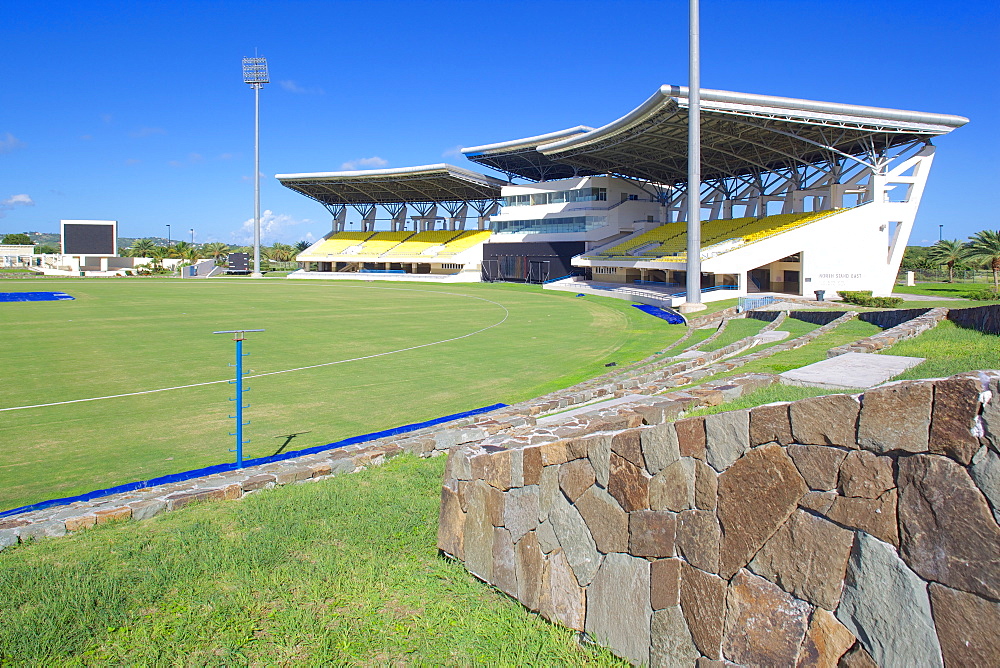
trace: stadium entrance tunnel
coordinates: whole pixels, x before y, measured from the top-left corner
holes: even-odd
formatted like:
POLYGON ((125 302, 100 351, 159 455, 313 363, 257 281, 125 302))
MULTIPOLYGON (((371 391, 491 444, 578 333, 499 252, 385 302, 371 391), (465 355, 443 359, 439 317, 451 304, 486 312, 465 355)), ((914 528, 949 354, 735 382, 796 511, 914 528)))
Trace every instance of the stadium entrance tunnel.
POLYGON ((585 251, 585 242, 574 242, 538 242, 486 243, 483 247, 482 279, 488 282, 499 281, 539 283, 569 275, 578 271, 571 263, 572 258, 585 251))
POLYGON ((803 292, 802 271, 802 253, 796 253, 752 269, 747 272, 745 285, 748 293, 773 292, 801 296, 803 292))

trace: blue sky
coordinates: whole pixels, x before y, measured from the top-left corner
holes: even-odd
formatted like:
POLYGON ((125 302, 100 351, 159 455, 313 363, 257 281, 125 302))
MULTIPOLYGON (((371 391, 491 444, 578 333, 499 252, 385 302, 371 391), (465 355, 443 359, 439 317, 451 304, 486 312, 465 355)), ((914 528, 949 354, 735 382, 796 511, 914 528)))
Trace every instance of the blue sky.
MULTIPOLYGON (((633 109, 664 83, 687 84, 686 1, 655 2, 179 2, 30 2, 8 9, 0 41, 5 77, 0 93, 0 232, 58 231, 59 219, 117 219, 122 237, 165 236, 169 223, 173 237, 206 242, 246 243, 253 210, 253 93, 241 80, 241 59, 257 50, 269 60, 272 83, 262 91, 261 164, 265 243, 318 238, 329 230, 329 216, 321 206, 279 185, 273 174, 449 162, 480 170, 457 153, 457 148, 539 134, 580 124, 600 126, 633 109)), ((999 64, 994 51, 1000 15, 997 2, 702 1, 703 87, 964 115, 972 122, 942 139, 911 243, 933 243, 943 223, 945 238, 964 238, 978 230, 1000 228, 992 198, 1000 182, 999 64)))

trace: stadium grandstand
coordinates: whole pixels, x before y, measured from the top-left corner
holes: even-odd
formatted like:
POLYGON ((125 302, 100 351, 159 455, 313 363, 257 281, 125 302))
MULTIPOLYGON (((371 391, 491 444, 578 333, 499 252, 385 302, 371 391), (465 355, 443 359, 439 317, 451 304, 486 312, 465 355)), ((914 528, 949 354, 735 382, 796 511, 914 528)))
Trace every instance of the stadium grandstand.
MULTIPOLYGON (((642 283, 682 301, 687 265, 687 88, 665 85, 634 110, 601 128, 581 126, 538 136, 462 149, 467 159, 505 174, 507 182, 451 165, 319 174, 277 175, 281 183, 324 204, 334 217, 331 234, 299 255, 303 275, 364 271, 414 273, 540 282, 568 276, 615 285, 642 283), (364 239, 345 237, 344 216, 348 205, 359 211, 364 239), (375 232, 377 206, 388 212, 388 233, 375 232), (464 233, 468 210, 478 213, 478 230, 464 233)), ((765 291, 810 296, 816 291, 871 290, 878 296, 890 293, 909 236, 936 150, 932 140, 969 122, 958 116, 702 89, 701 283, 707 300, 765 291)))

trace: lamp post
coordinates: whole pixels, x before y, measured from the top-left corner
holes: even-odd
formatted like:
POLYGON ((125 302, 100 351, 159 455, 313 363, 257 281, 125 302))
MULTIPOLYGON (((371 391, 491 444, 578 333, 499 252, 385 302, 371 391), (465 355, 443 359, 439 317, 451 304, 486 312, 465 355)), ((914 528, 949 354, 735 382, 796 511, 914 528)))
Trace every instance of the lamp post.
POLYGON ((248 84, 254 89, 255 95, 254 182, 254 252, 253 257, 254 265, 252 277, 258 278, 262 277, 260 270, 260 211, 259 148, 259 93, 264 84, 269 83, 269 79, 266 59, 262 56, 252 58, 243 58, 243 74, 244 82, 248 84))
POLYGON ((194 242, 194 229, 192 228, 190 229, 191 239, 191 243, 193 246, 194 242))
POLYGON ((943 237, 943 224, 939 224, 939 242, 942 241, 943 237))
POLYGON ((166 225, 167 229, 167 247, 169 248, 171 244, 171 233, 170 231, 171 225, 169 224, 166 225))

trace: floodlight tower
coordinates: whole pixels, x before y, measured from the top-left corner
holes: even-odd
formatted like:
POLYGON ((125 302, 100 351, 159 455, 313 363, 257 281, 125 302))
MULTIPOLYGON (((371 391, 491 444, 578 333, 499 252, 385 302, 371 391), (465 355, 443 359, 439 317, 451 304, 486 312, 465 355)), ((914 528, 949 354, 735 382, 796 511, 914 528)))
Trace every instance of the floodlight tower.
POLYGON ((685 303, 681 307, 682 312, 691 312, 705 309, 701 296, 701 223, 701 206, 700 193, 701 189, 700 84, 700 31, 699 0, 689 0, 689 35, 688 136, 687 232, 686 285, 686 294, 685 303))
POLYGON ((258 278, 262 276, 260 269, 260 207, 259 154, 259 93, 264 84, 269 83, 267 64, 265 57, 255 57, 251 58, 243 58, 243 74, 244 82, 248 84, 255 90, 255 138, 254 161, 254 252, 253 256, 254 266, 252 277, 258 278))

